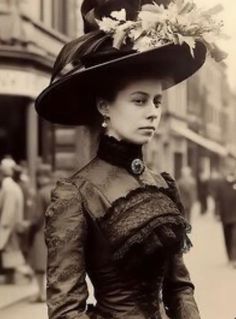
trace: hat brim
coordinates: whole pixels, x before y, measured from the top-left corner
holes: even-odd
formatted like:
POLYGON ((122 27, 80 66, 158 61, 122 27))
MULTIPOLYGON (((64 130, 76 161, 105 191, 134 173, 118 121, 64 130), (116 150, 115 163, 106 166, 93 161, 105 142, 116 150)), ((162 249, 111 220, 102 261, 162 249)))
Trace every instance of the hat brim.
POLYGON ((55 82, 47 87, 38 97, 35 105, 38 115, 50 122, 65 125, 89 125, 93 124, 96 118, 97 114, 95 102, 96 98, 95 93, 95 88, 99 81, 108 81, 118 72, 122 72, 133 68, 146 67, 150 66, 154 69, 161 71, 162 76, 166 76, 171 77, 172 81, 163 83, 163 89, 166 89, 181 82, 189 77, 197 71, 203 64, 206 58, 206 48, 204 44, 197 41, 194 50, 194 57, 190 54, 190 49, 187 44, 179 45, 169 44, 161 47, 142 52, 137 52, 83 69, 76 70, 73 72, 65 75, 55 82))

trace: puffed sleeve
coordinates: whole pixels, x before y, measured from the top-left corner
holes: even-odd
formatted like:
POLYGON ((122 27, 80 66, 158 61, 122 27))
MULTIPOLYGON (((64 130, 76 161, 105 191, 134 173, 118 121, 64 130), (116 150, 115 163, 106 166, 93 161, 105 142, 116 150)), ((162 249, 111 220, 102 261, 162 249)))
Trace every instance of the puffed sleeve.
POLYGON ((166 308, 169 316, 174 319, 200 319, 200 315, 194 297, 194 286, 190 279, 189 273, 184 263, 182 254, 177 254, 170 259, 168 269, 166 274, 163 286, 163 301, 166 308))
POLYGON ((85 266, 85 248, 87 232, 87 226, 85 214, 80 194, 75 185, 69 180, 63 180, 58 182, 56 187, 52 194, 52 201, 46 213, 46 222, 45 237, 48 250, 47 275, 47 302, 49 319, 90 319, 85 313, 86 301, 88 295, 87 286, 85 280, 86 273, 85 266))

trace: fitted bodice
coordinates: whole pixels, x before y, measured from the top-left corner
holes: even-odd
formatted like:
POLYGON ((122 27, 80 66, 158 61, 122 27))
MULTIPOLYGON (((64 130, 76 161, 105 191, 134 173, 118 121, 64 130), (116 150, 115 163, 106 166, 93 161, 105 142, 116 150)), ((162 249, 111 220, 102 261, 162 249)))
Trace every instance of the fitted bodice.
POLYGON ((134 174, 131 174, 133 162, 127 156, 129 166, 118 161, 112 163, 101 156, 91 161, 87 166, 69 178, 59 181, 52 195, 52 202, 46 213, 46 240, 48 248, 48 278, 47 301, 50 319, 162 319, 160 295, 171 318, 187 319, 200 319, 199 314, 193 296, 194 287, 190 280, 188 272, 183 262, 182 253, 190 247, 190 242, 186 234, 190 227, 183 216, 183 207, 179 199, 174 180, 167 173, 155 174, 147 168, 139 170, 139 167, 134 166, 134 174), (94 286, 97 305, 86 308, 86 301, 88 294, 85 278, 87 272, 94 286))
POLYGON ((115 262, 111 260, 111 255, 110 248, 108 244, 101 234, 102 233, 91 224, 89 227, 89 237, 87 249, 86 260, 88 274, 92 282, 97 303, 93 311, 99 313, 103 316, 111 318, 111 312, 115 318, 129 318, 130 315, 145 319, 150 318, 157 319, 161 318, 159 312, 159 297, 161 293, 161 289, 164 276, 165 259, 163 258, 156 262, 155 273, 153 269, 147 269, 147 266, 134 273, 126 271, 119 267, 115 262))
POLYGON ((74 181, 80 191, 87 218, 86 268, 94 287, 97 304, 93 311, 101 313, 111 319, 111 313, 116 318, 127 318, 131 315, 141 319, 161 319, 159 311, 164 275, 168 265, 168 260, 173 253, 181 250, 187 224, 181 214, 177 197, 173 198, 173 190, 166 175, 155 175, 147 169, 139 176, 127 175, 124 169, 112 165, 96 157, 84 170, 74 177, 74 181))

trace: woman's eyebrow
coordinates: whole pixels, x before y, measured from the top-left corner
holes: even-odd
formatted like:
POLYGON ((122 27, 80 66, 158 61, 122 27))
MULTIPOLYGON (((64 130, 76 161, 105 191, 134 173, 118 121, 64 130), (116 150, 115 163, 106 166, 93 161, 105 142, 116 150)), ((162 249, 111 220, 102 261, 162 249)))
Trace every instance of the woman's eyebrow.
MULTIPOLYGON (((132 95, 141 94, 147 96, 149 96, 149 94, 145 92, 141 91, 138 91, 131 93, 131 97, 132 95)), ((156 94, 154 98, 157 99, 155 98, 162 99, 163 95, 161 94, 157 94, 157 96, 156 94)))
POLYGON ((140 94, 147 96, 150 95, 148 93, 141 91, 136 91, 132 93, 131 94, 131 95, 140 94))

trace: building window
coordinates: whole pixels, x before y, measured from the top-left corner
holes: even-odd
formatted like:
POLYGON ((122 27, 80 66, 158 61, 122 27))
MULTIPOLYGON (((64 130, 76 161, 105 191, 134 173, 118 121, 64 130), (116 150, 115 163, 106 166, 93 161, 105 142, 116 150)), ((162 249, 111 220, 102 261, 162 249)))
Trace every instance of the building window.
POLYGON ((51 28, 52 26, 52 0, 40 0, 40 19, 45 25, 46 26, 51 28))
POLYGON ((43 23, 44 21, 44 0, 40 0, 40 19, 43 23))
POLYGON ((55 30, 65 35, 70 36, 74 36, 75 30, 75 25, 77 16, 76 15, 76 8, 75 4, 76 4, 75 0, 39 0, 39 18, 46 26, 55 30))
POLYGON ((52 0, 52 27, 58 31, 64 34, 67 34, 67 2, 64 0, 52 0))

